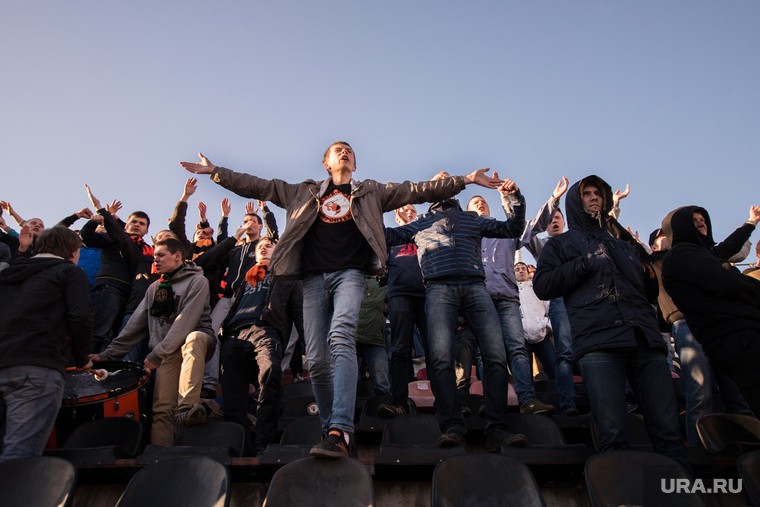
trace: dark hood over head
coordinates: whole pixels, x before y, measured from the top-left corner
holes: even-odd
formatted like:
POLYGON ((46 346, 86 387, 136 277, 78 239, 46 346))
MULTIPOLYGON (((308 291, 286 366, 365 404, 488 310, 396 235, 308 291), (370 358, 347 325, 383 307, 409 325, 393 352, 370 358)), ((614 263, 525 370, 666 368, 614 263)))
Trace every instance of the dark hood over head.
POLYGON ((462 209, 458 199, 452 197, 448 199, 431 204, 429 208, 428 212, 443 211, 447 211, 451 209, 456 209, 462 212, 462 209))
POLYGON ((573 184, 567 193, 566 208, 566 218, 568 229, 583 230, 597 230, 604 229, 606 218, 613 205, 612 192, 610 185, 606 183, 603 179, 595 175, 590 175, 573 184), (597 213, 590 213, 585 211, 583 207, 582 191, 588 184, 592 184, 598 188, 603 198, 603 204, 601 212, 597 213))
POLYGON ((706 248, 711 248, 716 244, 713 239, 711 221, 708 213, 705 208, 698 206, 692 205, 679 208, 670 212, 662 222, 662 229, 670 242, 671 247, 681 242, 691 243, 703 246, 706 248), (693 212, 698 212, 704 217, 708 232, 708 234, 704 235, 700 233, 694 224, 693 217, 693 212))

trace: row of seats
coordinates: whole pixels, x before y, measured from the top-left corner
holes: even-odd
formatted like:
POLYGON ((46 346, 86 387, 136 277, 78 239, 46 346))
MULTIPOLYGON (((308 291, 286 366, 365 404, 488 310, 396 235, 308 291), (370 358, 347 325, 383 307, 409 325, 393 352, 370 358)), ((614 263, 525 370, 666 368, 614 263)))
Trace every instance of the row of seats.
MULTIPOLYGON (((496 454, 460 454, 441 459, 432 475, 431 506, 501 506, 544 507, 545 503, 531 470, 517 460, 496 454)), ((691 480, 685 470, 674 460, 660 455, 635 451, 616 451, 592 456, 585 464, 585 479, 590 506, 631 505, 707 506, 705 499, 698 494, 662 491, 658 480, 691 480), (650 477, 648 485, 646 475, 653 467, 657 468, 657 481, 650 477)), ((357 460, 343 458, 331 460, 304 458, 280 468, 270 482, 264 504, 271 507, 299 505, 322 506, 374 506, 373 477, 366 466, 357 460)), ((186 457, 163 461, 144 467, 132 477, 116 505, 120 507, 158 505, 229 506, 231 482, 228 466, 207 457, 186 457)), ((4 507, 70 506, 77 481, 77 468, 62 458, 44 456, 0 462, 0 487, 4 507)), ((741 455, 737 463, 745 494, 752 505, 760 505, 760 478, 757 473, 760 462, 760 450, 741 455)))

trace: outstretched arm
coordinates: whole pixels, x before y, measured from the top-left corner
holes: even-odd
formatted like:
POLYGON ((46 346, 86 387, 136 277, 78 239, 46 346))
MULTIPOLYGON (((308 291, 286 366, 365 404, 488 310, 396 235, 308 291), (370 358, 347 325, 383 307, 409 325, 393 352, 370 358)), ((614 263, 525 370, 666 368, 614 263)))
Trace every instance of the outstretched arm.
POLYGON ((201 160, 200 163, 184 162, 180 162, 180 165, 188 171, 192 173, 199 174, 211 174, 216 167, 204 156, 199 152, 198 154, 201 160))
POLYGON ((0 201, 0 207, 10 215, 11 215, 19 226, 25 221, 19 214, 15 212, 10 203, 6 201, 0 201))
POLYGON ((630 185, 626 183, 626 187, 624 191, 616 190, 613 195, 613 207, 609 213, 614 219, 619 219, 620 212, 620 208, 619 204, 621 200, 629 195, 630 189, 630 185))

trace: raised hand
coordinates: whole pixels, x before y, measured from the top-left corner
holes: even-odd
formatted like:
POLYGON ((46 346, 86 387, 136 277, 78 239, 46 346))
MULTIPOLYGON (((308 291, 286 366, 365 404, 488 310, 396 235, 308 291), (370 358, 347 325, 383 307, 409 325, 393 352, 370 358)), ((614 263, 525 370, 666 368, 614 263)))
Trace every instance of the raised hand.
POLYGON ((505 179, 502 183, 498 188, 499 192, 504 195, 511 194, 517 191, 518 187, 514 181, 510 179, 505 179))
POLYGON ((569 183, 568 178, 563 176, 559 181, 552 194, 555 199, 559 199, 567 191, 569 183))
POLYGON ((32 231, 30 226, 26 225, 21 226, 19 236, 19 243, 18 252, 26 252, 30 247, 33 241, 33 236, 32 231))
POLYGON ((630 191, 630 185, 626 183, 626 187, 624 191, 616 190, 613 195, 613 203, 617 203, 622 199, 628 196, 630 191))
POLYGON ((257 204, 259 208, 259 209, 263 210, 264 207, 266 207, 266 202, 261 200, 257 200, 257 204))
POLYGON ((87 184, 84 184, 85 188, 87 192, 89 198, 92 204, 96 211, 102 209, 101 203, 100 202, 93 194, 90 188, 87 184))
POLYGON ((207 221, 206 216, 206 212, 207 208, 204 202, 198 202, 198 206, 200 221, 202 223, 207 221))
POLYGON ((198 154, 201 160, 201 163, 181 162, 180 161, 180 165, 188 171, 197 174, 211 174, 216 167, 204 156, 199 152, 198 154))
POLYGON ((185 184, 183 193, 181 201, 186 202, 190 196, 194 194, 197 188, 197 179, 193 177, 187 180, 185 184))
POLYGON ((239 226, 234 234, 234 237, 239 241, 244 234, 248 227, 240 225, 242 226, 239 226))
POLYGON ((110 204, 106 206, 106 210, 113 216, 116 217, 116 213, 122 208, 122 202, 115 199, 110 203, 110 204))
POLYGON ((756 226, 759 221, 760 223, 760 206, 750 206, 749 219, 749 221, 754 222, 756 226))
POLYGON ((93 214, 90 220, 95 223, 99 225, 103 225, 104 223, 104 219, 103 215, 97 214, 93 214))
POLYGON ((231 206, 229 201, 228 198, 223 198, 221 202, 221 206, 222 214, 223 217, 228 217, 230 213, 231 209, 231 206))
POLYGON ((245 206, 246 214, 257 214, 258 212, 258 208, 256 208, 253 201, 249 201, 245 206))
POLYGON ((465 182, 468 184, 473 183, 488 188, 497 188, 501 186, 502 182, 498 177, 496 172, 492 178, 484 173, 490 171, 490 168, 482 168, 484 169, 479 169, 465 176, 465 182))

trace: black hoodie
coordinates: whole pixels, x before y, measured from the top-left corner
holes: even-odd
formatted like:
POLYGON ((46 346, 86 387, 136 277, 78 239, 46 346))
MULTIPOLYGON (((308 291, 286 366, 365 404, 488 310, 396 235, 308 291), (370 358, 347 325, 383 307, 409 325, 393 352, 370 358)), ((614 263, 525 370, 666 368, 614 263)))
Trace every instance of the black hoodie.
POLYGON ((0 314, 0 367, 23 365, 39 366, 60 370, 63 374, 73 352, 76 366, 80 367, 87 364, 92 334, 92 311, 87 277, 81 269, 71 262, 58 257, 36 256, 31 258, 19 258, 7 269, 0 273, 0 299, 3 303, 3 310, 0 314))
POLYGON ((743 275, 728 262, 717 257, 713 251, 714 243, 710 219, 706 209, 696 206, 686 206, 671 212, 663 222, 663 230, 672 244, 671 249, 664 257, 662 267, 663 285, 675 304, 684 314, 690 329, 706 351, 720 344, 720 337, 729 335, 739 330, 752 329, 760 331, 760 281, 743 275), (700 234, 693 222, 693 212, 699 212, 704 217, 708 230, 708 235, 700 234))
POLYGON ((654 311, 647 298, 642 262, 631 245, 612 236, 608 230, 608 214, 613 205, 611 187, 598 176, 591 175, 575 183, 567 192, 566 211, 568 231, 549 239, 539 258, 533 284, 534 291, 541 300, 549 300, 563 295, 573 335, 573 350, 576 359, 592 350, 622 347, 635 347, 637 343, 633 330, 639 328, 650 347, 666 350, 666 346, 659 332, 654 311), (583 209, 582 188, 590 183, 598 188, 603 197, 602 210, 592 214, 583 209))

